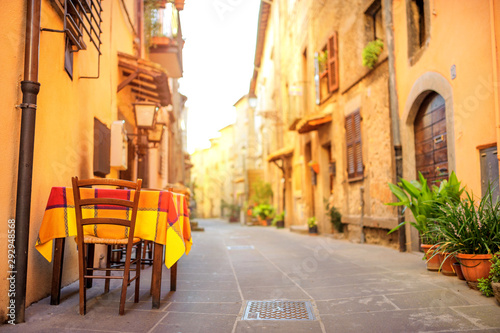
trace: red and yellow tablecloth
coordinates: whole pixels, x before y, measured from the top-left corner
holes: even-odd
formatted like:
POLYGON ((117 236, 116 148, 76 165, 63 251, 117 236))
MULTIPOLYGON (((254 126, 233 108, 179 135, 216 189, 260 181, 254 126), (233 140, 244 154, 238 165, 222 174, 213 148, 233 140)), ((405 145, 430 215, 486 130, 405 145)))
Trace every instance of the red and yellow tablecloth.
MULTIPOLYGON (((166 191, 141 190, 135 230, 135 236, 147 240, 165 245, 165 264, 169 269, 184 253, 189 254, 192 242, 187 201, 184 195, 166 191)), ((50 263, 52 259, 53 239, 76 236, 76 223, 74 201, 72 188, 64 187, 52 187, 35 247, 50 263)), ((83 208, 83 218, 98 217, 112 217, 130 218, 131 209, 99 205, 83 208)), ((95 189, 90 188, 81 190, 81 198, 96 198, 100 197, 130 199, 134 192, 130 190, 108 189, 95 189)), ((86 227, 85 232, 96 236, 118 238, 126 237, 126 227, 100 225, 86 227)))

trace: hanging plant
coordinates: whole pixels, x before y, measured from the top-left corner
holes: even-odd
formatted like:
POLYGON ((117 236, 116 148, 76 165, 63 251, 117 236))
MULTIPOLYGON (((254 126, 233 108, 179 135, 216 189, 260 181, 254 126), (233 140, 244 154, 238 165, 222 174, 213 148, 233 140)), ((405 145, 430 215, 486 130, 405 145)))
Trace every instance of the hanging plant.
POLYGON ((373 69, 378 60, 379 55, 383 52, 384 45, 381 39, 376 39, 376 40, 369 42, 363 50, 362 53, 362 62, 363 66, 373 69))
POLYGON ((152 44, 152 37, 158 35, 159 31, 160 31, 161 25, 158 19, 158 11, 162 2, 155 0, 144 0, 144 28, 145 44, 147 52, 152 44))

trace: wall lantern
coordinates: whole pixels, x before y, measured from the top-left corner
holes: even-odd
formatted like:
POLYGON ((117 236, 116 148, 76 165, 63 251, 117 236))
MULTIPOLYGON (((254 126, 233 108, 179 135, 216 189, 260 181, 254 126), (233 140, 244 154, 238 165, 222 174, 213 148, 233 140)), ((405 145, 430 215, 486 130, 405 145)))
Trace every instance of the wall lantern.
POLYGON ((248 95, 248 103, 251 108, 256 108, 257 104, 257 96, 253 93, 252 93, 248 95))
POLYGON ((163 134, 165 127, 163 124, 156 124, 154 129, 148 131, 148 141, 154 143, 154 144, 159 143, 161 142, 163 134))
POLYGON ((137 102, 133 103, 136 120, 136 124, 137 128, 142 129, 149 129, 153 130, 154 128, 158 106, 156 103, 146 102, 137 102))

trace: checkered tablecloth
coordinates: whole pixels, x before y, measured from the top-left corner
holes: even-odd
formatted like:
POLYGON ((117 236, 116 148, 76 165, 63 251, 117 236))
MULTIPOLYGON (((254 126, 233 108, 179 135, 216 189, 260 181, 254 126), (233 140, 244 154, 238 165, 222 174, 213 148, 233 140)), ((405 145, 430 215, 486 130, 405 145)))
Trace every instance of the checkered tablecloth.
MULTIPOLYGON (((189 219, 189 212, 186 199, 184 195, 166 191, 153 191, 142 189, 140 197, 135 232, 135 236, 143 239, 153 241, 165 245, 165 264, 169 268, 185 254, 189 254, 192 244, 191 231, 189 219)), ((53 187, 50 194, 36 243, 35 247, 50 263, 52 259, 53 239, 76 236, 76 223, 74 201, 72 188, 64 187, 53 187)), ((97 205, 83 208, 83 218, 98 217, 107 217, 130 218, 131 208, 97 205)), ((105 225, 86 226, 83 233, 108 238, 121 238, 126 237, 128 231, 126 227, 105 225)), ((81 190, 81 199, 100 197, 130 199, 134 192, 130 190, 108 189, 93 189, 89 188, 81 190)))

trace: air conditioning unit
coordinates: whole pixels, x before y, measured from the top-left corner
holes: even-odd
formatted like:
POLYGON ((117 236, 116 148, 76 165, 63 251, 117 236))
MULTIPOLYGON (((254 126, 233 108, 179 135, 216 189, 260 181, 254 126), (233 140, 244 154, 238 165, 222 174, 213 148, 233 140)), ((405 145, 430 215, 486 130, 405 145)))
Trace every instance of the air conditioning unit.
POLYGON ((111 125, 111 147, 110 162, 110 166, 119 170, 126 170, 128 166, 127 164, 128 158, 128 146, 127 133, 125 127, 125 123, 124 119, 119 121, 114 121, 111 125))

